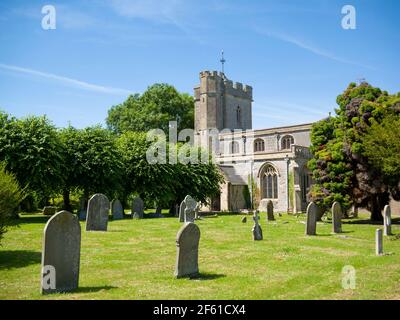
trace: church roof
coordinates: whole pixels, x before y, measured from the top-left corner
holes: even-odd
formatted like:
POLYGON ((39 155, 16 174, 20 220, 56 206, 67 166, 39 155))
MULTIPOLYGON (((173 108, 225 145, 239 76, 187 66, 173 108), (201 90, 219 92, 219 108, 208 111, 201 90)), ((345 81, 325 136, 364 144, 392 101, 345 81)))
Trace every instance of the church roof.
POLYGON ((236 171, 234 166, 223 165, 219 165, 219 167, 225 177, 226 181, 227 182, 231 183, 233 185, 247 185, 247 179, 244 177, 240 175, 238 175, 236 171))

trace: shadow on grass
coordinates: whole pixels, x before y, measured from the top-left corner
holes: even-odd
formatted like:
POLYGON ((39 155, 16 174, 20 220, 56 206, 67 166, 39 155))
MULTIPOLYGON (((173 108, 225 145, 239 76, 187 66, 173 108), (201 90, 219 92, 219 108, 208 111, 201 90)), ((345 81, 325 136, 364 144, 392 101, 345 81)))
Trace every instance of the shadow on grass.
POLYGON ((51 216, 46 216, 42 215, 32 216, 27 217, 22 215, 20 218, 11 220, 9 225, 12 226, 16 226, 24 224, 45 224, 51 216))
POLYGON ((197 280, 202 281, 211 280, 215 280, 217 279, 226 277, 226 275, 220 274, 219 274, 201 273, 197 275, 189 278, 191 280, 197 280))
POLYGON ((3 269, 22 268, 33 264, 37 264, 41 262, 41 253, 39 252, 25 250, 3 251, 0 250, 0 270, 3 269))
POLYGON ((111 286, 99 286, 97 287, 80 287, 72 292, 75 293, 92 293, 102 291, 104 290, 105 291, 113 289, 117 289, 117 287, 111 286))
MULTIPOLYGON (((367 220, 359 220, 345 221, 341 222, 344 224, 365 225, 377 225, 381 226, 383 225, 383 221, 373 221, 369 219, 365 219, 367 220)), ((396 218, 394 220, 392 217, 392 224, 400 224, 400 218, 396 218)))

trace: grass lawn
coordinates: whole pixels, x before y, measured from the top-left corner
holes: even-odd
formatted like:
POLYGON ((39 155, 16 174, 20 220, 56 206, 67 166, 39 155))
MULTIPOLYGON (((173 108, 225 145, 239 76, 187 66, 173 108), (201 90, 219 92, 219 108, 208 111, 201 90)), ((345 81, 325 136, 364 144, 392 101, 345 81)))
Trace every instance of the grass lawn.
POLYGON ((362 223, 368 217, 362 217, 358 220, 345 221, 342 235, 331 235, 331 223, 318 222, 318 236, 305 236, 304 215, 298 218, 291 216, 276 217, 277 222, 266 222, 266 214, 261 214, 264 240, 255 243, 252 239, 252 220, 249 215, 247 224, 242 224, 240 215, 222 215, 198 221, 201 232, 199 256, 200 278, 195 280, 173 278, 176 252, 175 237, 181 225, 176 218, 110 221, 108 232, 85 232, 82 223, 82 235, 80 287, 75 293, 44 296, 39 295, 42 233, 47 218, 42 216, 24 216, 19 226, 11 228, 3 240, 0 249, 0 299, 216 299, 400 299, 400 225, 392 226, 394 236, 384 238, 384 251, 391 254, 379 257, 375 256, 375 230, 380 226, 362 223), (342 290, 342 268, 347 265, 353 265, 357 271, 356 290, 342 290))

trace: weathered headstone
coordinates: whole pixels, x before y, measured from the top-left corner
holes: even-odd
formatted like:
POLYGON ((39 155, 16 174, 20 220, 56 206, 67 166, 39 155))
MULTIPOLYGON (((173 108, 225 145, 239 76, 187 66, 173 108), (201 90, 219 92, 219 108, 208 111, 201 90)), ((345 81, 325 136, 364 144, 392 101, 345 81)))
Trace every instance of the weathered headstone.
POLYGON ((65 292, 69 292, 78 288, 79 278, 80 257, 81 235, 81 228, 78 218, 74 215, 66 211, 61 211, 49 219, 44 229, 44 233, 41 265, 42 269, 41 282, 41 293, 44 294, 65 292))
POLYGON ((268 221, 275 221, 274 214, 274 210, 273 203, 270 199, 267 203, 267 217, 268 221))
POLYGON ((392 235, 391 226, 391 210, 390 205, 386 205, 384 209, 384 235, 387 236, 392 235))
POLYGON ((86 199, 82 198, 80 200, 80 204, 78 212, 79 218, 81 221, 85 221, 87 216, 87 204, 86 199))
POLYGON ((316 235, 317 215, 319 210, 317 205, 313 202, 312 202, 308 205, 307 210, 307 214, 306 220, 307 218, 306 225, 306 235, 316 235))
POLYGON ((124 209, 120 200, 117 199, 113 201, 111 205, 111 209, 113 218, 113 220, 122 220, 124 217, 124 209))
POLYGON ((177 203, 175 206, 175 217, 179 217, 179 209, 180 207, 177 203))
POLYGON ((253 240, 258 241, 263 240, 263 236, 262 229, 259 223, 260 218, 257 211, 256 210, 253 217, 254 225, 252 230, 253 234, 253 240))
POLYGON ((198 259, 198 254, 200 235, 200 229, 196 224, 192 223, 185 223, 183 227, 179 231, 177 235, 176 246, 177 244, 177 252, 175 272, 174 274, 176 278, 190 277, 194 277, 199 274, 198 259))
POLYGON ((96 194, 88 201, 88 209, 86 225, 86 231, 107 231, 108 222, 110 206, 110 202, 106 196, 102 194, 96 194))
POLYGON ((376 255, 382 255, 383 253, 383 233, 381 229, 377 229, 376 232, 376 255))
POLYGON ((185 203, 184 218, 186 223, 195 221, 195 212, 197 204, 197 203, 190 195, 186 196, 184 201, 185 203))
POLYGON ((186 207, 184 199, 181 203, 179 210, 179 221, 181 222, 185 222, 185 209, 186 207))
POLYGON ((247 223, 247 217, 243 217, 241 220, 242 223, 247 223))
POLYGON ((143 219, 144 215, 144 204, 143 200, 139 197, 135 197, 132 203, 132 218, 137 219, 143 219))
POLYGON ((338 202, 334 202, 332 206, 332 219, 333 233, 342 233, 342 221, 341 223, 342 215, 342 211, 341 206, 338 202))

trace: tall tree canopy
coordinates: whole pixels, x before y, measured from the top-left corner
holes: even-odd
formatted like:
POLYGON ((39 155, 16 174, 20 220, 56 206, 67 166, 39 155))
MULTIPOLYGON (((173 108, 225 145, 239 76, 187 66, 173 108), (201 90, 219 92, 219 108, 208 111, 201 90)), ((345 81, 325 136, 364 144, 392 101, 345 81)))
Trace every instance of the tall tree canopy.
MULTIPOLYGON (((146 199, 154 199, 158 206, 170 207, 181 202, 185 196, 189 194, 199 201, 206 203, 209 198, 219 193, 219 186, 223 181, 223 177, 217 167, 212 163, 186 164, 179 163, 175 164, 152 164, 147 161, 146 154, 152 142, 147 140, 145 133, 126 132, 119 137, 118 141, 118 145, 124 164, 124 182, 125 194, 135 193, 146 199)), ((169 148, 166 146, 166 154, 169 155, 169 148)), ((190 148, 186 150, 190 152, 195 150, 190 148)), ((178 152, 182 146, 178 146, 178 152)))
MULTIPOLYGON (((391 114, 383 120, 381 124, 377 123, 374 123, 363 138, 364 154, 368 159, 370 164, 378 170, 386 183, 388 184, 391 194, 395 200, 400 200, 400 117, 395 114, 391 114)), ((400 107, 400 100, 397 105, 400 107)))
POLYGON ((396 113, 398 96, 392 96, 385 92, 366 83, 358 85, 353 83, 336 99, 339 107, 336 111, 336 116, 315 124, 312 131, 312 146, 311 150, 314 156, 309 165, 316 183, 311 192, 311 198, 326 207, 330 206, 333 201, 339 201, 347 209, 352 203, 359 207, 364 207, 371 211, 371 220, 382 220, 381 210, 389 202, 389 186, 377 168, 370 163, 364 153, 363 138, 373 123, 380 123, 389 114, 396 113))
POLYGON ((26 187, 27 192, 34 192, 43 200, 54 194, 60 190, 63 178, 63 159, 62 152, 63 148, 56 129, 46 117, 29 117, 21 119, 10 117, 4 113, 0 113, 0 161, 5 161, 7 165, 7 170, 14 173, 21 186, 26 187))
POLYGON ((76 188, 84 191, 84 195, 86 200, 91 193, 104 193, 113 196, 120 188, 122 168, 121 156, 116 145, 116 137, 108 130, 96 126, 80 130, 70 127, 61 130, 60 134, 64 148, 63 155, 65 164, 63 193, 64 197, 64 204, 65 208, 69 208, 69 193, 71 189, 76 188))
POLYGON ((193 128, 194 124, 194 100, 190 95, 179 93, 173 86, 166 84, 154 84, 145 91, 142 95, 138 94, 129 96, 127 100, 121 104, 113 107, 109 110, 106 122, 110 129, 119 134, 128 131, 148 131, 152 129, 161 129, 167 133, 169 126, 169 121, 178 121, 178 130, 189 128, 193 128))

